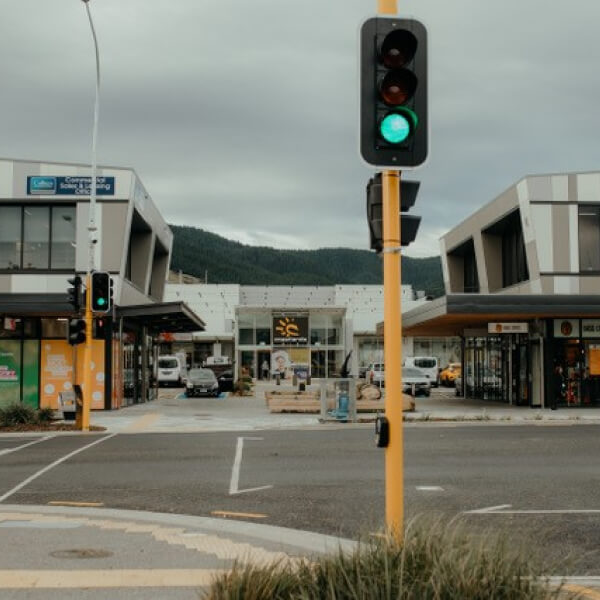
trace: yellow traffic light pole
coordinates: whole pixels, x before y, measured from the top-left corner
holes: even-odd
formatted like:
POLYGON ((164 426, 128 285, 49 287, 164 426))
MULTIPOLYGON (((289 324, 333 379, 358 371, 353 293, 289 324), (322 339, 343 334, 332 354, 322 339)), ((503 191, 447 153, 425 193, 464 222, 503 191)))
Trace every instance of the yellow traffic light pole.
MULTIPOLYGON (((384 352, 386 395, 385 414, 389 424, 389 442, 385 452, 385 487, 386 524, 388 529, 400 542, 403 538, 404 526, 403 467, 403 408, 401 367, 402 363, 401 283, 401 272, 400 197, 400 171, 387 170, 382 173, 382 202, 384 281, 384 352)), ((397 0, 378 0, 378 14, 397 14, 397 0)))
POLYGON ((86 277, 85 312, 85 339, 83 365, 82 405, 76 409, 76 428, 82 431, 89 431, 90 423, 91 396, 92 384, 92 372, 91 368, 92 358, 92 346, 93 342, 92 338, 93 320, 93 316, 91 308, 91 282, 92 278, 89 272, 86 277))

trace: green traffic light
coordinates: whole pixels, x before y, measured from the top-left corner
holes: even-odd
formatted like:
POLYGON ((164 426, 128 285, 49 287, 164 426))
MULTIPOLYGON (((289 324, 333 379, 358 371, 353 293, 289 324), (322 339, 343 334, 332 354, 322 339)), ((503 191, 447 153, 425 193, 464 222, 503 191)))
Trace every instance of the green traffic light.
POLYGON ((98 298, 97 300, 97 304, 100 306, 104 306, 106 304, 106 300, 103 298, 98 298))
POLYGON ((382 138, 389 143, 394 144, 399 144, 407 140, 416 127, 418 119, 414 112, 408 109, 405 109, 387 114, 380 123, 379 127, 382 138))

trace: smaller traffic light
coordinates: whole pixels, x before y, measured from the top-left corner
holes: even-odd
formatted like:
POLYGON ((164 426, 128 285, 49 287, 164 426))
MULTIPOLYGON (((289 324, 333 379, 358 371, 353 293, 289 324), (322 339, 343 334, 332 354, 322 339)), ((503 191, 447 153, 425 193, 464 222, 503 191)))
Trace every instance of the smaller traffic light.
POLYGON ((96 271, 92 273, 91 309, 93 312, 106 313, 110 311, 112 303, 111 304, 112 290, 112 282, 109 273, 96 271))
MULTIPOLYGON (((382 222, 383 202, 381 173, 376 173, 374 177, 370 179, 367 185, 367 214, 370 237, 370 248, 379 254, 383 249, 383 237, 382 222)), ((403 247, 407 246, 415 240, 420 223, 422 217, 406 214, 400 215, 401 243, 403 247)), ((404 213, 414 206, 419 188, 421 182, 407 181, 402 180, 400 184, 400 210, 404 213)))
POLYGON ((71 345, 77 345, 86 342, 86 323, 84 319, 70 319, 68 326, 68 343, 71 345))
POLYGON ((79 311, 82 305, 82 279, 78 274, 73 277, 68 279, 67 280, 71 287, 67 288, 68 301, 72 306, 74 311, 79 311))

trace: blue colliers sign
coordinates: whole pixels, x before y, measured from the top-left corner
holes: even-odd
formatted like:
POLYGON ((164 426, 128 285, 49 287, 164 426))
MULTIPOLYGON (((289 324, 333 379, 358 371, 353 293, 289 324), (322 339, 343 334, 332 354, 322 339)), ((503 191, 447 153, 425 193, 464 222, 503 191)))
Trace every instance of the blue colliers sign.
MULTIPOLYGON (((69 176, 63 176, 59 177, 51 176, 27 176, 27 195, 68 195, 89 196, 91 193, 91 177, 69 176)), ((115 177, 96 177, 96 191, 97 195, 114 195, 115 183, 115 177)))

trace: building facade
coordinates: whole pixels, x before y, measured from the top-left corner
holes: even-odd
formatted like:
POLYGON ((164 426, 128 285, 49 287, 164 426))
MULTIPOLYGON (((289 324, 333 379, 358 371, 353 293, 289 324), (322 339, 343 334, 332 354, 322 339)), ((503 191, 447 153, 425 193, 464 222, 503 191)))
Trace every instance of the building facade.
MULTIPOLYGON (((200 365, 211 356, 228 356, 238 375, 246 375, 255 378, 273 377, 278 372, 289 378, 295 373, 308 373, 313 377, 330 377, 339 376, 347 356, 352 352, 347 364, 350 373, 356 375, 371 362, 381 362, 383 355, 383 339, 377 332, 377 324, 383 317, 383 285, 291 286, 250 286, 226 284, 167 283, 165 300, 186 302, 191 308, 202 314, 206 324, 205 331, 163 337, 161 353, 186 352, 189 364, 200 365), (298 336, 285 336, 285 330, 291 323, 298 336)), ((416 294, 410 285, 403 285, 402 290, 403 310, 408 310, 427 302, 423 294, 416 294)), ((406 344, 412 345, 412 340, 405 340, 406 344)))
POLYGON ((591 406, 600 404, 600 172, 527 176, 441 238, 441 256, 446 296, 407 314, 404 321, 408 335, 459 335, 463 341, 464 357, 462 382, 464 395, 530 406, 547 406, 555 403, 564 406, 591 406))
MULTIPOLYGON (((20 401, 32 406, 58 408, 59 394, 82 382, 83 345, 71 347, 67 342, 68 319, 78 316, 67 297, 68 279, 86 273, 89 263, 88 227, 91 183, 90 167, 85 165, 2 159, 0 163, 0 406, 20 401)), ((94 262, 96 270, 109 272, 114 284, 113 310, 94 321, 92 409, 108 409, 153 398, 157 333, 161 330, 203 329, 203 322, 181 303, 162 304, 172 245, 172 233, 133 169, 102 167, 97 170, 96 240, 94 244, 94 262)))

